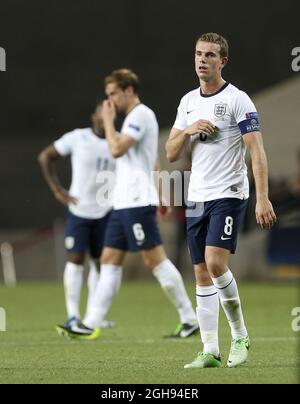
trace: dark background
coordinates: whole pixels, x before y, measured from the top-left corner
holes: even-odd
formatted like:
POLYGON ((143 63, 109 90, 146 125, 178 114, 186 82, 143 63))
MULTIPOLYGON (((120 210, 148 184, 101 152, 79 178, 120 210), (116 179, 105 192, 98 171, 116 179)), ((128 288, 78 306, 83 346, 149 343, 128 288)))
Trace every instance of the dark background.
POLYGON ((75 128, 88 126, 90 113, 96 101, 103 96, 103 77, 117 67, 131 67, 140 75, 142 87, 141 93, 143 101, 156 111, 161 128, 172 126, 180 98, 187 92, 198 85, 193 66, 195 41, 202 32, 217 31, 230 41, 230 63, 223 74, 225 78, 252 95, 256 92, 283 80, 293 74, 291 67, 291 49, 300 45, 299 22, 300 2, 288 0, 278 3, 253 1, 249 2, 214 2, 194 0, 179 1, 163 0, 134 0, 105 2, 100 0, 63 0, 41 1, 1 0, 0 13, 0 46, 6 49, 7 57, 7 72, 0 72, 0 123, 1 145, 0 180, 1 187, 0 210, 0 228, 31 228, 50 224, 53 218, 63 213, 63 209, 53 199, 43 181, 36 163, 36 155, 41 149, 65 132, 75 128))

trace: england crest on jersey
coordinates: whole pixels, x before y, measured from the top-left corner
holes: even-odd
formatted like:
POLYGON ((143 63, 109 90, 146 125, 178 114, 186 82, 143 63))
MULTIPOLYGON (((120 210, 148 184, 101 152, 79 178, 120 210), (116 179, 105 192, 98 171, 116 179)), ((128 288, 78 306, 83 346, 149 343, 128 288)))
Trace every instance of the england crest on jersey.
POLYGON ((217 103, 219 104, 215 104, 214 113, 215 116, 219 118, 223 117, 225 115, 226 111, 226 104, 224 103, 217 103))

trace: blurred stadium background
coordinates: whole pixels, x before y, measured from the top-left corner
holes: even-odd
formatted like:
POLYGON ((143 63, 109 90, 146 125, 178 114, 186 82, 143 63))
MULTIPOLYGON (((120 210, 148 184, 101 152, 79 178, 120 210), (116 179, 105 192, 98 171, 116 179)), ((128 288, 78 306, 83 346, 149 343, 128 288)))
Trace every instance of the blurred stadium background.
MULTIPOLYGON (((36 156, 41 149, 69 130, 89 125, 89 116, 97 100, 103 97, 102 78, 113 69, 126 66, 135 70, 141 76, 143 101, 156 111, 161 128, 160 151, 163 168, 169 170, 184 167, 168 164, 165 158, 164 146, 169 129, 174 120, 178 102, 183 94, 198 85, 193 69, 193 50, 195 40, 201 32, 218 31, 228 38, 230 45, 230 62, 225 71, 225 78, 247 92, 253 97, 261 115, 265 142, 270 168, 271 197, 279 218, 277 227, 269 233, 260 231, 255 224, 252 197, 244 229, 240 239, 238 254, 234 257, 232 267, 241 279, 299 279, 300 263, 300 149, 299 134, 300 75, 292 71, 292 49, 300 45, 299 24, 299 3, 291 0, 271 5, 256 0, 238 10, 236 3, 189 0, 184 3, 172 1, 126 0, 115 3, 92 0, 88 2, 67 0, 50 2, 3 0, 1 4, 0 23, 0 44, 7 52, 7 71, 0 73, 1 148, 0 173, 1 192, 0 207, 0 243, 8 242, 13 245, 17 280, 61 280, 65 258, 63 235, 64 209, 55 202, 43 180, 36 162, 36 156)), ((187 255, 182 222, 182 212, 177 211, 172 220, 162 224, 164 239, 171 257, 177 262, 185 276, 192 279, 193 271, 187 255)), ((148 277, 147 272, 141 269, 143 263, 136 257, 128 257, 126 277, 130 279, 148 277)), ((67 186, 70 176, 69 163, 65 162, 59 169, 67 186)), ((0 281, 4 278, 1 270, 0 281)))
MULTIPOLYGON (((1 144, 0 175, 1 192, 0 205, 0 243, 3 253, 8 253, 11 244, 14 263, 4 255, 4 260, 10 269, 14 264, 19 287, 12 289, 3 286, 3 261, 0 261, 0 307, 6 308, 9 332, 1 333, 1 350, 0 382, 22 382, 191 383, 215 382, 214 373, 191 375, 182 370, 182 365, 199 347, 198 337, 172 344, 161 338, 176 323, 175 313, 155 284, 143 281, 152 279, 137 256, 128 256, 124 273, 127 281, 109 315, 119 326, 114 330, 105 330, 97 345, 72 344, 55 336, 52 326, 65 317, 61 282, 65 261, 63 228, 65 211, 53 198, 44 182, 37 163, 37 156, 41 149, 69 130, 89 126, 89 116, 97 101, 103 97, 103 77, 115 68, 130 67, 140 75, 142 87, 141 97, 157 114, 161 128, 160 153, 163 170, 185 169, 184 163, 169 165, 165 159, 164 145, 181 96, 198 85, 193 66, 195 41, 202 32, 216 31, 228 38, 230 46, 230 62, 224 73, 225 78, 252 96, 260 113, 270 169, 270 193, 278 218, 278 225, 270 232, 262 232, 255 223, 253 182, 248 214, 240 239, 238 252, 232 261, 232 269, 241 280, 254 282, 240 284, 247 318, 254 345, 249 365, 233 374, 224 368, 218 376, 218 382, 259 382, 282 383, 299 382, 298 338, 291 326, 292 307, 299 306, 300 252, 300 138, 299 114, 300 98, 300 74, 292 70, 292 50, 300 45, 299 13, 300 5, 296 0, 287 0, 283 3, 271 3, 254 0, 246 4, 229 1, 118 0, 114 2, 95 0, 38 1, 2 0, 0 10, 0 45, 6 52, 6 72, 0 72, 0 122, 1 144)), ((179 267, 188 283, 190 297, 194 294, 193 272, 185 242, 183 211, 178 209, 170 220, 162 224, 163 235, 169 255, 179 267)), ((229 330, 222 316, 221 321, 221 344, 225 354, 230 342, 229 330)), ((58 167, 66 187, 70 179, 70 166, 67 160, 58 167)))

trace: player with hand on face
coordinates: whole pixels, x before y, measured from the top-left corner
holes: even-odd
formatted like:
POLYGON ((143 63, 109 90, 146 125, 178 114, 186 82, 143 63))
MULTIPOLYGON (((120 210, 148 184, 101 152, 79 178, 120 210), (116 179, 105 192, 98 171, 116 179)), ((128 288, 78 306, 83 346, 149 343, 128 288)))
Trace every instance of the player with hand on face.
MULTIPOLYGON (((140 101, 138 93, 138 76, 129 69, 121 69, 114 72, 105 79, 105 89, 108 99, 103 105, 102 116, 106 135, 111 153, 116 159, 116 181, 113 200, 113 211, 110 218, 104 244, 105 246, 101 259, 101 272, 93 307, 90 307, 83 322, 85 327, 93 329, 97 328, 107 312, 117 291, 118 280, 127 251, 140 253, 146 266, 154 275, 165 292, 177 309, 180 319, 180 324, 172 335, 174 337, 185 338, 197 332, 199 328, 194 310, 185 289, 182 277, 177 269, 168 258, 163 246, 156 218, 157 209, 160 204, 159 198, 153 175, 157 159, 159 127, 154 112, 140 101), (126 117, 119 135, 116 131, 115 121, 117 113, 125 113, 126 117)), ((161 207, 161 213, 166 212, 165 208, 161 207)))
MULTIPOLYGON (((64 278, 65 296, 68 319, 66 323, 57 327, 58 334, 65 334, 71 327, 75 333, 80 321, 80 298, 83 280, 83 272, 86 253, 90 254, 88 285, 89 292, 88 299, 88 307, 90 307, 94 297, 99 277, 99 258, 102 251, 105 231, 112 207, 112 203, 108 200, 100 206, 97 201, 97 194, 99 187, 96 180, 99 172, 104 171, 115 172, 115 161, 110 152, 105 135, 101 114, 102 104, 98 104, 91 118, 92 122, 92 128, 77 129, 64 135, 41 152, 39 156, 39 162, 46 181, 58 201, 68 208, 65 235, 65 244, 68 254, 68 260, 65 267, 64 278), (71 155, 72 171, 72 182, 69 192, 64 189, 56 173, 56 163, 58 159, 71 155)), ((101 324, 102 328, 112 326, 113 324, 103 319, 101 324)))
POLYGON ((188 212, 187 223, 189 249, 195 270, 196 284, 197 314, 204 348, 192 363, 186 365, 185 368, 221 367, 221 363, 218 336, 219 300, 223 308, 231 328, 232 344, 227 363, 228 367, 234 367, 242 364, 247 360, 250 341, 244 319, 236 281, 229 268, 229 257, 236 249, 238 231, 243 219, 249 195, 249 188, 245 158, 246 146, 250 151, 257 195, 256 213, 257 223, 263 228, 270 229, 277 219, 268 196, 268 168, 262 138, 257 110, 248 95, 223 79, 222 72, 228 61, 228 44, 225 38, 215 33, 201 35, 196 44, 195 55, 195 69, 200 82, 200 87, 184 96, 180 103, 176 120, 166 145, 167 157, 171 162, 179 159, 186 146, 190 145, 192 152, 192 170, 189 188, 189 201, 194 204, 195 209, 188 212))

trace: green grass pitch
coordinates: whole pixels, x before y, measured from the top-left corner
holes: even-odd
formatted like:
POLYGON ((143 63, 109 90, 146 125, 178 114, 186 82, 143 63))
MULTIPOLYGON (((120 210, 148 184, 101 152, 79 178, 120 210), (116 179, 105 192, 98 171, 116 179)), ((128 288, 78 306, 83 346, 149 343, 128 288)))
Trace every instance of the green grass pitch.
MULTIPOLYGON (((116 329, 102 331, 101 339, 94 342, 79 342, 69 341, 56 335, 54 328, 56 323, 65 320, 63 291, 61 285, 53 284, 25 284, 13 289, 0 286, 0 306, 6 309, 7 317, 7 332, 0 332, 0 383, 93 383, 97 384, 124 383, 193 384, 226 383, 299 383, 299 333, 292 331, 292 321, 291 310, 299 305, 297 285, 261 284, 241 284, 240 290, 246 318, 252 341, 252 346, 248 363, 238 369, 222 369, 184 370, 182 366, 190 361, 201 348, 198 335, 186 340, 166 340, 161 337, 172 331, 178 321, 175 311, 156 283, 124 283, 120 293, 113 305, 108 318, 117 322, 116 329)), ((220 339, 224 365, 225 365, 230 343, 229 330, 222 312, 220 327, 220 339)), ((189 284, 189 292, 194 302, 194 286, 189 284)))

